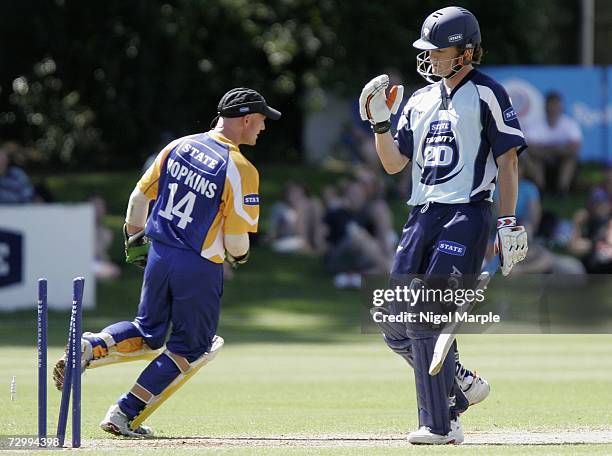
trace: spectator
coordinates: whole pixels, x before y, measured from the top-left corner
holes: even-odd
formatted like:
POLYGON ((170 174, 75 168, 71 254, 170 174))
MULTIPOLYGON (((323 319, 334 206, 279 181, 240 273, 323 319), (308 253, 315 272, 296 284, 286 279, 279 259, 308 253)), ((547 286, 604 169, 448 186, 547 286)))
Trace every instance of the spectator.
MULTIPOLYGON (((556 254, 546 248, 541 239, 536 238, 541 219, 542 210, 540 193, 536 185, 525 177, 525 158, 520 158, 519 163, 519 183, 516 210, 517 223, 524 226, 530 240, 528 253, 525 259, 513 268, 513 274, 575 274, 580 275, 584 274, 585 270, 581 262, 572 256, 556 254)), ((493 255, 494 237, 488 246, 489 258, 493 255)))
POLYGON ((606 171, 606 172, 603 183, 599 186, 595 187, 593 190, 599 189, 604 192, 607 196, 610 202, 612 203, 612 167, 609 167, 606 171))
POLYGON ((323 207, 321 202, 318 198, 311 196, 305 185, 291 181, 286 184, 283 201, 274 204, 270 222, 270 236, 273 249, 279 252, 297 252, 319 254, 324 252, 324 242, 323 207))
POLYGON ((391 230, 391 213, 385 201, 375 195, 381 190, 374 176, 368 171, 359 174, 347 183, 341 195, 328 187, 324 192, 327 208, 324 220, 328 228, 328 249, 325 256, 325 263, 328 270, 334 274, 334 285, 339 288, 360 287, 362 273, 385 273, 389 271, 396 240, 388 235, 391 230))
POLYGON ((11 164, 11 159, 18 147, 15 143, 5 143, 0 146, 0 204, 20 204, 33 202, 34 190, 26 173, 20 168, 11 164))
POLYGON ((34 192, 33 201, 40 204, 49 203, 53 203, 55 200, 53 193, 48 185, 45 181, 39 181, 34 187, 34 192))
POLYGON ((95 214, 95 248, 94 246, 95 258, 94 270, 96 278, 105 279, 114 279, 120 276, 120 268, 109 259, 108 250, 111 247, 113 239, 113 234, 111 230, 103 225, 103 220, 107 213, 106 204, 105 200, 99 196, 95 196, 89 200, 94 204, 95 214))
POLYGON ((541 190, 550 190, 564 195, 568 193, 571 184, 575 173, 578 153, 582 142, 582 134, 578 123, 563 112, 563 102, 560 94, 556 92, 551 92, 546 95, 545 118, 541 121, 525 127, 525 135, 530 148, 527 157, 527 174, 541 190), (557 175, 555 181, 552 185, 547 185, 547 170, 557 175))
POLYGON ((533 238, 538 229, 540 223, 542 211, 540 193, 536 185, 529 179, 525 175, 525 158, 519 159, 519 180, 517 200, 516 211, 517 223, 524 226, 530 239, 533 238))
POLYGON ((364 191, 367 204, 362 209, 358 216, 366 222, 364 226, 371 222, 371 233, 376 239, 383 250, 384 254, 392 258, 397 246, 398 238, 395 230, 393 227, 393 219, 391 211, 385 199, 386 190, 384 181, 379 174, 375 174, 372 170, 365 168, 356 170, 355 179, 362 187, 364 191))
POLYGON ((588 272, 594 272, 600 269, 609 260, 606 260, 608 248, 610 224, 612 216, 612 202, 607 191, 600 187, 596 187, 591 193, 588 205, 586 209, 581 209, 574 214, 574 230, 568 248, 573 254, 581 258, 586 267, 588 272))
POLYGON ((587 269, 590 273, 597 274, 608 274, 612 273, 612 219, 608 219, 607 223, 603 226, 597 236, 595 237, 593 251, 587 262, 587 269))

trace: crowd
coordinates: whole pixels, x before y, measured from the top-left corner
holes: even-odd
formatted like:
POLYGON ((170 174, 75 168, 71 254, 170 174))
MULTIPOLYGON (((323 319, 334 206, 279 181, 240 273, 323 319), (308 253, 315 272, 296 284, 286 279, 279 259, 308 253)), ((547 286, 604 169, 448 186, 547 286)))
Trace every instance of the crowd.
POLYGON ((283 200, 273 204, 269 225, 269 237, 272 248, 278 252, 297 252, 320 255, 327 270, 333 275, 335 285, 341 288, 360 287, 362 273, 382 273, 388 271, 397 240, 396 234, 392 224, 393 218, 386 199, 386 188, 381 178, 366 167, 358 167, 351 176, 342 180, 336 185, 328 185, 322 191, 321 197, 316 197, 311 194, 304 184, 292 181, 287 183, 283 200))
MULTIPOLYGON (((272 204, 265 238, 273 250, 279 253, 296 253, 318 256, 337 288, 358 288, 364 275, 389 272, 399 235, 394 226, 394 216, 404 220, 408 209, 394 215, 388 203, 393 199, 406 201, 410 191, 410 173, 404 172, 392 178, 384 173, 378 161, 369 125, 359 119, 358 111, 354 109, 353 123, 344 129, 338 143, 343 150, 350 172, 335 184, 325 186, 316 195, 304 182, 286 181, 281 199, 272 204)), ((557 91, 546 94, 545 109, 541 121, 525 125, 524 129, 529 148, 519 161, 520 180, 516 215, 519 223, 526 227, 530 241, 528 257, 515 267, 514 274, 528 273, 559 274, 612 273, 612 167, 601 182, 590 188, 577 188, 575 178, 578 167, 582 136, 578 123, 564 112, 562 96, 557 91), (589 194, 585 207, 577 210, 571 219, 564 219, 549 205, 548 210, 542 209, 542 195, 550 195, 553 201, 561 201, 573 188, 589 194)), ((53 195, 43 181, 34 186, 25 171, 18 164, 22 149, 18 143, 6 142, 0 145, 0 204, 20 204, 54 202, 53 195)), ((113 232, 103 225, 107 204, 99 194, 89 200, 94 205, 96 217, 95 271, 99 278, 117 278, 121 269, 111 261, 108 251, 112 243, 113 232)), ((486 259, 493 257, 493 232, 486 259)), ((392 117, 393 128, 397 127, 398 114, 392 117)), ((160 144, 167 140, 169 133, 163 132, 160 144)), ((399 81, 400 76, 391 71, 392 79, 399 81)), ((226 274, 231 277, 232 272, 228 267, 226 274)))
MULTIPOLYGON (((39 204, 51 203, 55 201, 54 195, 43 180, 34 185, 24 170, 16 164, 24 155, 23 149, 17 142, 8 141, 0 144, 0 205, 39 204)), ((119 277, 120 269, 118 265, 111 261, 108 251, 113 241, 113 231, 104 225, 103 220, 106 214, 106 201, 99 195, 93 195, 89 201, 94 206, 96 232, 94 236, 95 243, 94 248, 95 255, 93 268, 97 279, 113 279, 119 277)))
MULTIPOLYGON (((370 127, 354 115, 354 123, 343 128, 338 145, 350 169, 349 176, 332 186, 325 186, 317 196, 302 183, 291 181, 286 183, 283 199, 273 205, 267 237, 273 249, 279 253, 294 252, 321 256, 322 264, 331 275, 334 285, 339 288, 359 287, 364 273, 388 273, 398 239, 393 222, 394 216, 404 220, 409 209, 393 215, 389 205, 392 199, 407 200, 410 192, 410 173, 404 172, 392 178, 384 174, 377 157, 370 127)), ((608 170, 604 181, 589 188, 576 182, 582 136, 578 123, 565 113, 561 93, 551 92, 546 95, 544 112, 540 121, 523 126, 529 148, 519 161, 520 180, 516 214, 519 224, 525 226, 530 240, 528 257, 514 268, 513 274, 563 274, 612 273, 612 168, 608 170), (571 218, 563 218, 554 206, 542 207, 542 197, 547 194, 551 201, 562 201, 573 189, 589 194, 586 207, 579 209, 571 218)), ((485 266, 493 256, 494 231, 492 231, 485 266)), ((391 118, 394 129, 399 118, 397 114, 391 118)))

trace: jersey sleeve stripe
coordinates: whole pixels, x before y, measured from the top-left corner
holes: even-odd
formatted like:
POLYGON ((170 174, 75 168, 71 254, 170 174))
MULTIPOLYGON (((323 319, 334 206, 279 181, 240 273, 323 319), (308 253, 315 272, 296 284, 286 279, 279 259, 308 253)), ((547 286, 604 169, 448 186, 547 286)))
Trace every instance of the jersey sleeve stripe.
POLYGON ((476 85, 481 99, 488 105, 496 124, 498 131, 508 134, 518 136, 524 139, 524 136, 521 130, 508 126, 503 119, 501 108, 493 91, 489 87, 482 85, 476 85))
POLYGON ((243 195, 241 177, 238 168, 230 156, 228 161, 227 170, 227 177, 233 192, 233 204, 235 213, 251 225, 256 225, 259 219, 259 215, 255 218, 251 217, 246 211, 243 206, 243 195))

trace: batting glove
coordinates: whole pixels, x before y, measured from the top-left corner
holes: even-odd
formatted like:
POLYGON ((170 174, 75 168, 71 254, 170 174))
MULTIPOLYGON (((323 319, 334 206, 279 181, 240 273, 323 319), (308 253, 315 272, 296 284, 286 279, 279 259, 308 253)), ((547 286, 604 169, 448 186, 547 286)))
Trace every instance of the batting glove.
POLYGON ((386 94, 386 90, 389 85, 389 79, 388 75, 380 75, 368 82, 362 90, 359 101, 361 119, 370 122, 375 133, 381 134, 389 131, 391 125, 390 118, 392 114, 396 114, 403 98, 404 87, 401 85, 392 85, 388 98, 386 94))
POLYGON ((526 257, 528 249, 528 243, 527 234, 523 226, 516 226, 516 216, 504 216, 497 219, 497 233, 495 247, 495 253, 499 255, 503 275, 507 277, 514 265, 520 262, 526 257))
POLYGON ((135 265, 144 269, 146 265, 150 243, 149 238, 146 237, 144 230, 143 230, 131 235, 127 231, 127 226, 125 223, 123 227, 126 263, 135 264, 135 265))

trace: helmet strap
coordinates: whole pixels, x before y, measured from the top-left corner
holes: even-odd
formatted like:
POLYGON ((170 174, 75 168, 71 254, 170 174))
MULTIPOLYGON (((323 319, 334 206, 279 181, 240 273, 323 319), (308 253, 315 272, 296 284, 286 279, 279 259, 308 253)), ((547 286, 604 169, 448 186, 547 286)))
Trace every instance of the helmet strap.
POLYGON ((443 78, 446 79, 451 79, 456 76, 459 71, 465 66, 470 65, 472 61, 473 50, 468 48, 459 48, 460 55, 456 57, 457 63, 453 65, 448 75, 443 78))

